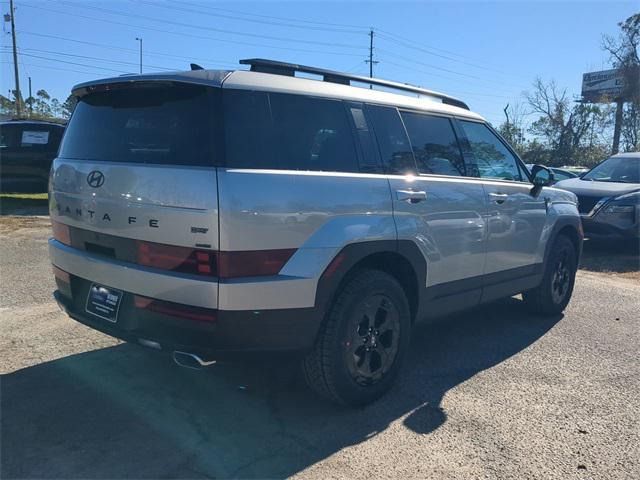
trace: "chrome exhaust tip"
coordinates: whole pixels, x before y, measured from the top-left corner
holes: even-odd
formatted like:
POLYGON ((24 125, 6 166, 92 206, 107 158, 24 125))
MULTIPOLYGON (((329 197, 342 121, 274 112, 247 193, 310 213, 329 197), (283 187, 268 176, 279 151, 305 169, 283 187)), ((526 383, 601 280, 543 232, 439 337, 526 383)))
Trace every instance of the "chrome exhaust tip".
POLYGON ((214 365, 216 362, 216 360, 206 360, 195 354, 187 352, 175 351, 173 353, 173 359, 176 364, 182 367, 187 368, 199 370, 200 369, 214 365))

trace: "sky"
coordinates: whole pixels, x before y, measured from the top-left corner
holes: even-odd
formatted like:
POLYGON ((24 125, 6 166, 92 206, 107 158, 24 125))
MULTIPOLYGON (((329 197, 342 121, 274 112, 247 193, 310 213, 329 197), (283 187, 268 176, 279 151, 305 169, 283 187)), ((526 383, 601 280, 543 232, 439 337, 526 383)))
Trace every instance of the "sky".
MULTIPOLYGON (((191 61, 207 68, 239 69, 238 59, 260 57, 368 75, 369 29, 374 33, 374 76, 417 85, 459 97, 496 126, 504 120, 504 105, 523 103, 522 93, 530 88, 534 79, 553 80, 572 95, 579 95, 583 72, 610 68, 608 56, 601 48, 602 34, 618 35, 618 23, 640 10, 640 1, 589 1, 507 1, 493 2, 479 1, 363 2, 275 1, 123 0, 14 0, 21 89, 25 98, 28 93, 28 76, 32 78, 33 92, 43 88, 63 102, 75 84, 88 80, 139 72, 139 43, 135 38, 143 38, 143 72, 188 69, 191 61)), ((14 88, 10 24, 4 21, 1 48, 2 95, 14 88)), ((0 2, 3 15, 9 11, 8 0, 0 2)))

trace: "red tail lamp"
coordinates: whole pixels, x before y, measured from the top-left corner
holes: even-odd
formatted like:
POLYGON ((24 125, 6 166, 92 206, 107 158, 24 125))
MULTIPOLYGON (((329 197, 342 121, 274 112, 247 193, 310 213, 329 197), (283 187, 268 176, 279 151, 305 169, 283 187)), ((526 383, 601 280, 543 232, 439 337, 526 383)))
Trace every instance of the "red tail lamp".
POLYGON ((239 251, 219 252, 219 276, 222 278, 229 278, 253 276, 261 276, 276 275, 291 257, 295 253, 296 249, 279 249, 275 250, 239 251))
POLYGON ((217 257, 215 252, 194 249, 186 247, 172 246, 149 242, 137 241, 137 263, 142 265, 149 266, 166 270, 177 271, 184 273, 213 276, 217 275, 217 257))
POLYGON ((134 295, 134 307, 156 313, 170 316, 183 318, 188 320, 211 323, 217 321, 217 311, 215 310, 191 306, 170 302, 164 301, 142 296, 134 295))
POLYGON ((66 245, 71 246, 70 234, 70 230, 68 226, 64 224, 54 221, 52 221, 52 230, 53 238, 58 241, 66 245))

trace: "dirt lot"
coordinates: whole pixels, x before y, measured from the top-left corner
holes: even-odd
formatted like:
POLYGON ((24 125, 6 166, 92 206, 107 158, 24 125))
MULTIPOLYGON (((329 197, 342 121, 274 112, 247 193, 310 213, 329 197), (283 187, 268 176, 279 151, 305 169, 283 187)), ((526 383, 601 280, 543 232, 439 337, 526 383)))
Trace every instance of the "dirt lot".
POLYGON ((265 359, 259 362, 224 363, 206 371, 191 371, 174 366, 168 358, 146 349, 121 343, 78 324, 60 313, 51 299, 53 282, 46 250, 48 218, 0 217, 0 372, 1 453, 0 478, 268 478, 294 476, 308 478, 640 478, 640 356, 640 289, 637 252, 588 243, 573 299, 564 316, 545 318, 530 315, 516 298, 415 329, 407 365, 396 389, 374 405, 358 410, 339 408, 321 401, 304 387, 292 362, 265 359))

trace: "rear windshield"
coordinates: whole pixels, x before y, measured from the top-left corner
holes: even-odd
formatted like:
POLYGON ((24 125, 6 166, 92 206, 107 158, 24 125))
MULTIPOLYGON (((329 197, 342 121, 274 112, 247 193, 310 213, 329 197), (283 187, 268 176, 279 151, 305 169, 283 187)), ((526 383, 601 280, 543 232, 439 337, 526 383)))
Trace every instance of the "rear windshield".
POLYGON ((222 146, 217 133, 221 130, 220 92, 217 88, 192 85, 155 85, 151 84, 88 94, 80 99, 67 129, 60 151, 61 158, 136 163, 212 166, 217 163, 222 146))

